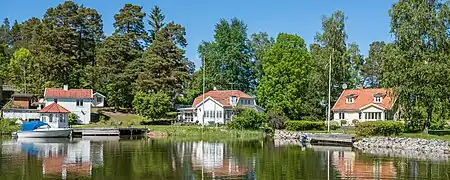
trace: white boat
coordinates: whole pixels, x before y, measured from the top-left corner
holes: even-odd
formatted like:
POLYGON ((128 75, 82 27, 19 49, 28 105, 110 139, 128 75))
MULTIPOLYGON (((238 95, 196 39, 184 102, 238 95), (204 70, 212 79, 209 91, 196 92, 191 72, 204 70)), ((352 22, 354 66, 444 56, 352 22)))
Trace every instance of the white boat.
POLYGON ((28 122, 23 124, 22 126, 22 130, 17 132, 16 133, 15 135, 19 138, 51 138, 64 137, 68 137, 71 135, 72 129, 68 128, 51 128, 48 124, 41 121, 31 121, 33 122, 28 122))

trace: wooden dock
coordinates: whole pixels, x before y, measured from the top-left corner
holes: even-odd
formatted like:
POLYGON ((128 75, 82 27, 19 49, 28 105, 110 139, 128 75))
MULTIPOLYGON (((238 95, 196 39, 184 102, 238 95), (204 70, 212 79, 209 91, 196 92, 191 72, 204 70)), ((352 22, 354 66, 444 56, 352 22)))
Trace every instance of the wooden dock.
POLYGON ((308 136, 312 139, 311 140, 310 143, 314 144, 329 145, 351 146, 353 146, 353 142, 355 141, 355 136, 351 134, 342 134, 338 133, 340 134, 312 134, 308 136))
POLYGON ((85 136, 111 136, 136 135, 141 135, 148 131, 147 130, 146 128, 81 128, 77 128, 72 130, 72 136, 78 137, 85 136))

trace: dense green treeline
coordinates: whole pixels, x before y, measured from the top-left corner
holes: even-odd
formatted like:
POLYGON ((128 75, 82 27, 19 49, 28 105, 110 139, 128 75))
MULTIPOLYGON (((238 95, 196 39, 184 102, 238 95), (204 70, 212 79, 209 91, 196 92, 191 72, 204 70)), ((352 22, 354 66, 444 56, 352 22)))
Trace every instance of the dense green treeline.
POLYGON ((257 96, 258 104, 275 114, 282 114, 293 120, 311 119, 322 120, 326 117, 328 86, 328 70, 331 65, 331 103, 334 104, 346 84, 347 88, 357 88, 363 86, 369 88, 386 87, 393 88, 401 114, 408 122, 407 129, 414 131, 427 130, 432 122, 444 122, 449 116, 448 110, 450 69, 449 68, 450 43, 448 34, 450 13, 447 1, 409 0, 400 0, 390 8, 392 42, 376 41, 370 44, 370 49, 367 57, 362 56, 357 43, 349 42, 345 24, 347 18, 343 11, 337 11, 323 17, 322 26, 318 31, 313 43, 308 45, 300 35, 281 33, 276 37, 270 37, 265 31, 248 35, 245 21, 235 18, 230 20, 222 19, 215 25, 213 40, 201 43, 197 49, 203 64, 195 71, 194 63, 185 56, 185 48, 188 44, 185 28, 179 24, 165 20, 166 16, 160 8, 156 6, 149 12, 144 12, 143 7, 138 5, 126 4, 114 16, 114 32, 109 36, 104 36, 102 18, 96 10, 68 1, 57 6, 49 8, 41 18, 31 18, 23 22, 4 20, 0 29, 0 83, 16 85, 22 92, 42 94, 44 87, 60 87, 66 83, 72 88, 91 88, 106 95, 108 106, 129 108, 133 107, 133 101, 148 100, 159 101, 151 98, 139 98, 151 93, 153 97, 164 97, 166 102, 167 96, 155 94, 164 93, 169 97, 171 104, 191 104, 194 97, 202 93, 204 81, 206 90, 217 89, 238 89, 257 96), (150 28, 144 28, 147 22, 150 28), (141 96, 135 98, 135 93, 141 96))

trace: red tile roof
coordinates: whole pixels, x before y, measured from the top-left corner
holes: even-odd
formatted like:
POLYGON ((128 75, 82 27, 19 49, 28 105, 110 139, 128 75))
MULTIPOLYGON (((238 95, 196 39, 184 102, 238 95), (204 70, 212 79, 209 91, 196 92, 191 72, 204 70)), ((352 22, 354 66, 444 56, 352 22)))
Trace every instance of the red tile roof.
POLYGON ((338 100, 335 104, 332 109, 333 111, 346 110, 359 110, 364 107, 372 103, 383 108, 387 109, 391 109, 393 105, 395 100, 392 97, 392 89, 379 88, 377 89, 367 89, 359 88, 361 89, 345 90, 343 91, 338 100), (382 102, 380 103, 375 103, 374 100, 374 94, 378 94, 382 95, 382 102), (346 99, 348 95, 353 95, 354 99, 354 103, 348 103, 347 104, 346 99))
MULTIPOLYGON (((209 91, 205 93, 205 99, 209 97, 213 99, 218 102, 224 106, 231 106, 230 101, 230 97, 232 96, 236 96, 236 101, 237 101, 241 98, 252 98, 251 96, 239 90, 225 90, 219 91, 215 90, 217 91, 209 91)), ((194 99, 193 107, 195 107, 201 103, 203 99, 203 96, 201 95, 194 99)))
POLYGON ((70 111, 61 106, 55 102, 53 102, 53 103, 49 105, 38 111, 38 113, 70 113, 70 111))
POLYGON ((56 88, 46 88, 44 94, 45 97, 48 98, 64 98, 77 99, 81 99, 92 98, 93 96, 93 90, 91 89, 71 89, 67 90, 56 88))

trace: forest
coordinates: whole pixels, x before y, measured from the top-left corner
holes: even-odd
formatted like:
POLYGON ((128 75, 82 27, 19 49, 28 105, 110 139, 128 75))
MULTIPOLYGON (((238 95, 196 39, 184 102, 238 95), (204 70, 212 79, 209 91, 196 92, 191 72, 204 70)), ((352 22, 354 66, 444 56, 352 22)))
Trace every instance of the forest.
POLYGON ((5 18, 0 28, 0 84, 15 85, 21 92, 42 95, 45 87, 62 87, 65 83, 71 88, 90 88, 105 95, 109 106, 117 108, 131 108, 147 98, 165 98, 165 105, 191 104, 194 98, 202 93, 204 80, 206 91, 215 88, 222 90, 238 89, 256 96, 258 103, 269 112, 280 114, 292 120, 325 120, 327 111, 329 58, 331 58, 331 104, 337 100, 345 83, 348 88, 393 88, 397 103, 410 131, 418 131, 430 128, 438 129, 449 118, 450 80, 450 10, 448 1, 430 0, 399 0, 389 9, 390 23, 390 32, 393 38, 392 42, 375 41, 371 43, 367 58, 363 56, 356 43, 348 42, 345 23, 347 18, 341 10, 322 16, 322 28, 318 29, 313 43, 308 45, 300 35, 280 32, 275 38, 264 32, 248 34, 244 19, 220 19, 215 26, 213 40, 201 42, 197 50, 203 66, 195 68, 194 63, 185 56, 185 49, 188 44, 185 28, 179 23, 166 21, 164 11, 157 6, 152 7, 150 12, 144 12, 142 6, 127 3, 114 16, 114 32, 108 37, 103 32, 102 16, 94 9, 69 1, 47 9, 42 17, 34 17, 22 22, 15 21, 5 18), (144 28, 147 22, 150 28, 144 28))

